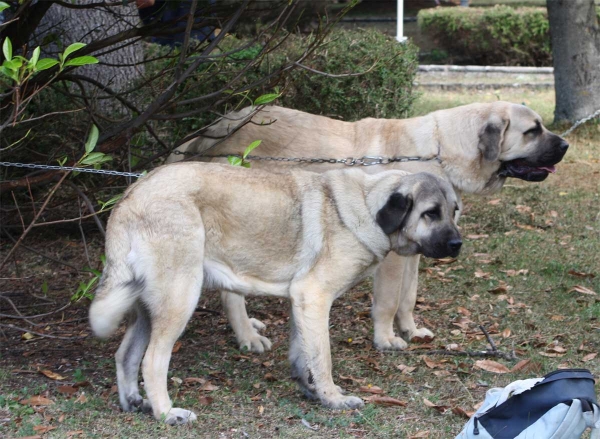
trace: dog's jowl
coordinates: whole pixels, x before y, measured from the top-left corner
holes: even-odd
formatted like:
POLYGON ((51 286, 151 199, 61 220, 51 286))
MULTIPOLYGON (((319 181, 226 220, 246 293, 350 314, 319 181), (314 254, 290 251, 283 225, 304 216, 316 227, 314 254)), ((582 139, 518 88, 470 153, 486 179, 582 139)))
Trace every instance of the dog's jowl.
POLYGON ((462 242, 454 220, 459 204, 451 184, 431 174, 390 171, 369 175, 354 169, 332 171, 321 174, 298 170, 274 173, 225 165, 192 162, 162 166, 132 185, 115 208, 109 221, 106 240, 107 264, 95 299, 90 310, 90 322, 96 335, 106 337, 114 332, 127 313, 130 324, 116 356, 120 402, 124 410, 145 409, 170 424, 192 422, 196 417, 192 411, 173 407, 167 391, 167 374, 173 345, 184 329, 196 306, 203 286, 243 295, 272 295, 290 298, 293 324, 289 351, 293 377, 306 395, 331 408, 354 408, 363 405, 360 398, 343 394, 333 381, 328 328, 329 311, 334 300, 374 270, 389 252, 401 255, 421 254, 432 257, 458 256, 462 242), (147 400, 142 399, 138 386, 138 376, 141 364, 147 400))

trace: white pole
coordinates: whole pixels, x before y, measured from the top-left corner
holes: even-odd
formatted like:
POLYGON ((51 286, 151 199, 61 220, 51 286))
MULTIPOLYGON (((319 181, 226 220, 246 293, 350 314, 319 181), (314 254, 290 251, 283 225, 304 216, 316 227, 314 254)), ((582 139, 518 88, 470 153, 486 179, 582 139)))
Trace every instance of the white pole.
POLYGON ((403 6, 404 0, 397 0, 397 33, 396 37, 397 41, 401 42, 405 42, 407 39, 403 34, 403 14, 404 16, 403 6))

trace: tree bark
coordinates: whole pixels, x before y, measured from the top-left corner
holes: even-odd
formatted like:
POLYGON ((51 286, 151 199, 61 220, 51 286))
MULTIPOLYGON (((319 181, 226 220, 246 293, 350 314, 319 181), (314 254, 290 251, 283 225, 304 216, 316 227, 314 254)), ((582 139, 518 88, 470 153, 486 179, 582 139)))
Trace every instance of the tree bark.
MULTIPOLYGON (((88 44, 100 39, 116 34, 139 24, 140 22, 135 1, 124 6, 98 7, 91 9, 73 9, 54 4, 47 12, 38 30, 38 39, 47 38, 51 35, 56 35, 65 47, 74 42, 83 42, 88 44)), ((130 41, 119 43, 119 48, 98 56, 99 64, 95 65, 79 67, 77 73, 87 76, 101 83, 112 90, 121 91, 130 86, 135 79, 140 77, 144 70, 143 62, 143 50, 140 41, 127 45, 130 41)), ((78 0, 79 4, 94 3, 98 0, 78 0)), ((59 49, 53 44, 54 51, 59 49)), ((72 57, 77 56, 76 52, 72 57)))
POLYGON ((600 107, 600 31, 597 12, 593 0, 547 0, 547 6, 550 28, 554 69, 556 98, 555 121, 569 121, 573 122, 589 115, 600 107))

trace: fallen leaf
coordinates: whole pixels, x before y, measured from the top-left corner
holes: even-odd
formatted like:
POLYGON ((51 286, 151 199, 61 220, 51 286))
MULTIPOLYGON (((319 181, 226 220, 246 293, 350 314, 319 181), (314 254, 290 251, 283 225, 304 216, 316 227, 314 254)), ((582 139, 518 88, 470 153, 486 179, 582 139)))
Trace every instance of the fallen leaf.
POLYGON ((74 431, 68 431, 67 434, 67 438, 72 438, 70 437, 82 435, 84 434, 84 431, 82 430, 76 430, 74 431))
POLYGON ((68 386, 64 385, 66 386, 58 386, 57 389, 58 392, 67 395, 71 395, 75 394, 78 390, 78 389, 72 386, 68 386))
POLYGON ((457 259, 448 257, 449 258, 444 258, 436 259, 433 261, 434 265, 446 265, 451 264, 457 261, 457 259))
POLYGON ((415 370, 416 368, 416 366, 411 367, 403 364, 399 365, 397 365, 396 368, 400 370, 402 374, 409 374, 415 370))
POLYGON ((208 381, 202 385, 199 390, 209 392, 214 391, 219 389, 219 386, 214 385, 209 381, 208 381))
POLYGON ((213 403, 214 399, 212 397, 208 396, 200 396, 198 399, 199 404, 206 406, 207 406, 213 403))
POLYGON ((272 373, 266 373, 263 378, 266 381, 272 382, 277 381, 277 378, 274 377, 272 373))
POLYGON ((86 393, 82 393, 75 401, 76 403, 83 404, 87 402, 87 398, 85 394, 86 393))
POLYGON ((363 397, 363 400, 375 404, 387 406, 400 406, 404 407, 408 405, 408 403, 388 396, 373 395, 369 397, 363 397))
POLYGON ((576 271, 572 269, 568 271, 568 274, 575 277, 584 278, 595 278, 595 274, 591 273, 585 273, 576 271))
POLYGON ((21 338, 25 340, 30 340, 34 338, 34 335, 28 332, 26 332, 22 334, 21 338))
POLYGON ((368 386, 360 386, 359 391, 364 392, 376 394, 381 394, 384 392, 383 391, 380 387, 376 386, 366 385, 368 386))
POLYGON ((451 409, 453 413, 459 416, 461 416, 467 419, 470 419, 475 413, 475 411, 468 411, 457 406, 458 407, 454 407, 451 409))
POLYGON ((364 383, 366 382, 366 378, 356 378, 352 376, 347 376, 339 375, 339 378, 344 381, 351 383, 355 383, 353 382, 360 383, 364 383))
POLYGON ((172 349, 172 354, 177 353, 180 349, 182 345, 182 343, 181 341, 177 341, 174 345, 172 349))
POLYGON ((58 427, 53 426, 49 426, 37 425, 33 427, 33 430, 37 433, 43 434, 48 432, 49 431, 56 429, 58 427))
POLYGON ((582 359, 583 362, 587 362, 592 360, 599 354, 597 353, 592 353, 585 355, 582 359))
POLYGON ((488 272, 484 272, 480 269, 477 269, 474 274, 476 278, 489 279, 490 275, 490 273, 488 272))
POLYGON ((507 292, 509 288, 507 284, 505 282, 501 281, 499 281, 498 285, 494 288, 487 291, 493 294, 495 294, 506 293, 507 292))
POLYGON ((434 371, 433 374, 438 377, 443 377, 450 376, 451 374, 451 372, 447 370, 436 370, 438 371, 434 371))
POLYGON ((427 366, 428 367, 431 369, 444 367, 444 364, 441 362, 436 362, 430 359, 426 356, 423 356, 423 360, 427 366))
POLYGON ((546 348, 547 352, 557 353, 559 354, 563 354, 567 352, 567 349, 559 345, 552 344, 546 348))
POLYGON ((206 383, 206 379, 202 378, 190 377, 186 378, 182 381, 187 385, 189 385, 197 383, 198 384, 202 384, 206 383))
POLYGON ((469 234, 471 235, 467 235, 467 238, 473 240, 475 240, 487 238, 490 236, 487 234, 469 234))
POLYGON ((258 408, 259 415, 262 415, 264 412, 264 406, 260 405, 258 408))
POLYGON ((471 316, 471 312, 467 309, 463 307, 459 306, 458 305, 457 310, 458 312, 468 317, 471 316))
POLYGON ((563 354, 557 353, 543 352, 539 352, 539 354, 545 357, 554 358, 562 357, 566 354, 562 353, 563 354))
POLYGON ((594 291, 586 287, 580 285, 576 285, 570 290, 568 291, 570 292, 575 291, 583 294, 590 295, 596 295, 598 294, 594 291))
POLYGON ((503 338, 507 338, 511 336, 511 330, 508 328, 507 328, 502 331, 502 336, 503 338))
POLYGON ((58 419, 58 422, 61 423, 65 420, 66 415, 64 413, 60 415, 58 419))
POLYGON ((429 436, 429 430, 425 430, 427 431, 421 431, 413 435, 409 436, 409 439, 417 439, 428 438, 429 436))
POLYGON ((423 398, 423 401, 425 405, 436 410, 441 413, 445 413, 450 407, 449 406, 439 405, 436 404, 425 398, 423 398))
POLYGON ((32 397, 20 401, 20 403, 24 405, 39 406, 45 406, 54 404, 55 403, 51 400, 47 398, 40 396, 32 396, 32 397))
POLYGON ((511 369, 511 372, 516 372, 521 370, 527 367, 531 362, 531 360, 529 359, 525 359, 520 361, 511 369))
POLYGON ((494 199, 489 201, 488 200, 487 204, 492 205, 496 205, 500 203, 501 199, 494 199))
POLYGON ((529 271, 528 269, 512 270, 513 269, 509 270, 500 270, 500 271, 505 273, 507 276, 512 277, 519 275, 527 275, 529 271))
POLYGON ((510 370, 504 365, 495 361, 491 360, 477 360, 474 365, 475 367, 489 372, 501 374, 510 372, 510 370))
POLYGON ((66 378, 57 373, 51 371, 46 369, 42 369, 44 370, 39 370, 39 374, 40 373, 51 379, 56 380, 62 380, 66 379, 66 378))

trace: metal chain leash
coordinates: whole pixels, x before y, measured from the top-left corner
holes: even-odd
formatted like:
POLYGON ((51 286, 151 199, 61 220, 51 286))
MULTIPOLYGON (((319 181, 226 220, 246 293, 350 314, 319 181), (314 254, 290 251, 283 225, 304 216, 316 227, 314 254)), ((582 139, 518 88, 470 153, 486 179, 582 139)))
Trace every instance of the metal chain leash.
POLYGON ((138 178, 145 174, 144 173, 122 172, 110 170, 96 169, 91 168, 69 167, 53 165, 30 164, 18 163, 4 162, 0 162, 0 166, 8 167, 27 168, 34 169, 55 170, 72 171, 86 173, 91 173, 107 175, 119 176, 134 177, 138 178))
MULTIPOLYGON (((361 166, 383 165, 393 163, 403 162, 440 160, 438 156, 428 157, 421 157, 399 156, 392 157, 372 156, 365 156, 358 158, 349 157, 337 159, 335 158, 307 158, 303 157, 299 158, 262 156, 250 155, 246 157, 247 160, 285 162, 304 163, 320 163, 343 164, 347 166, 352 166, 356 165, 361 166)), ((184 151, 173 151, 173 155, 182 155, 206 158, 226 158, 232 156, 240 158, 243 156, 236 154, 198 155, 192 152, 184 151)))
POLYGON ((565 137, 568 135, 581 125, 595 118, 600 116, 600 109, 598 109, 598 110, 588 116, 581 119, 577 121, 567 130, 561 134, 561 137, 565 137))
MULTIPOLYGON (((419 161, 440 161, 439 156, 429 157, 421 157, 399 156, 388 157, 376 156, 365 156, 358 158, 349 157, 337 159, 335 158, 305 158, 275 157, 250 155, 245 158, 249 160, 263 161, 305 163, 319 163, 342 164, 348 166, 352 166, 356 165, 361 166, 384 165, 393 163, 419 161)), ((35 169, 69 171, 106 175, 132 177, 138 178, 146 174, 144 173, 124 172, 109 170, 51 165, 32 164, 5 162, 0 162, 0 166, 7 167, 13 167, 35 169)), ((567 130, 561 134, 561 137, 565 137, 572 133, 575 129, 593 119, 600 116, 600 108, 598 110, 583 118, 577 121, 567 130)), ((178 155, 194 156, 205 158, 226 158, 232 156, 241 158, 242 156, 238 154, 198 155, 192 152, 175 150, 171 154, 178 155)))

